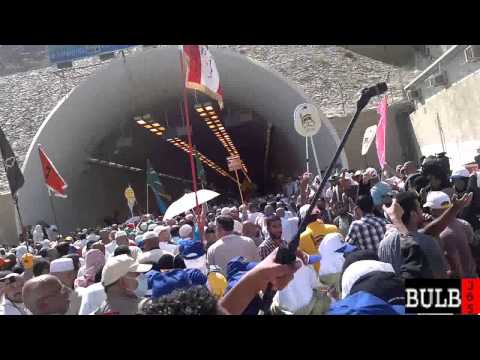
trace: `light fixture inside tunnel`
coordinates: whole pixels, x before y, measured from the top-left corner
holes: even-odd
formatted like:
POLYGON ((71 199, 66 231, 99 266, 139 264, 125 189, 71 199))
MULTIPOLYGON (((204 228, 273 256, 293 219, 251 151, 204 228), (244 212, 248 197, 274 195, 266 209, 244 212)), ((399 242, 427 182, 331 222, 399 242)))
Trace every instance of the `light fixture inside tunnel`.
POLYGON ((167 129, 156 120, 154 120, 150 114, 146 114, 142 116, 136 116, 134 117, 134 121, 140 126, 148 130, 149 130, 155 135, 162 136, 165 131, 167 129))
MULTIPOLYGON (((206 103, 204 104, 197 104, 194 106, 195 110, 199 115, 205 122, 208 127, 214 134, 230 156, 240 156, 240 154, 235 146, 228 133, 226 129, 222 123, 212 104, 210 103, 206 103)), ((242 160, 242 167, 245 174, 248 173, 247 167, 242 160)))
MULTIPOLYGON (((198 156, 199 160, 210 168, 218 173, 223 176, 228 178, 236 183, 236 180, 231 176, 223 169, 211 160, 194 148, 192 152, 194 156, 198 156)), ((178 137, 170 138, 166 140, 169 143, 183 151, 189 154, 189 145, 178 137)))

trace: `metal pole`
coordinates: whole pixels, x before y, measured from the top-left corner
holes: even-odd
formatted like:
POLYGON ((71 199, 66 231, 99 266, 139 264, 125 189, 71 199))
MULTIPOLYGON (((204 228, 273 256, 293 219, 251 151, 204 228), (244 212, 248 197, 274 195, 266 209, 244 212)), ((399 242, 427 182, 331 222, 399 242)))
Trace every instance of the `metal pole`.
MULTIPOLYGON (((15 194, 14 199, 14 200, 17 212, 20 225, 21 229, 21 234, 25 241, 27 248, 27 253, 28 251, 28 238, 25 233, 24 230, 25 230, 24 227, 22 217, 19 208, 18 202, 18 198, 15 194)), ((32 247, 32 251, 33 253, 33 249, 32 247)))
POLYGON ((54 217, 55 225, 56 225, 58 230, 60 230, 60 227, 57 220, 56 212, 54 206, 54 204, 50 190, 49 192, 48 190, 49 194, 49 199, 52 210, 52 212, 54 217))
POLYGON ((309 172, 309 159, 308 142, 308 137, 305 137, 306 154, 306 172, 309 172))
POLYGON ((238 189, 239 191, 242 204, 244 204, 243 195, 242 193, 240 184, 238 174, 238 170, 235 170, 236 177, 238 189))
POLYGON ((149 190, 148 192, 149 188, 148 183, 146 185, 146 212, 148 215, 149 211, 149 190))
POLYGON ((318 175, 321 177, 321 172, 318 160, 316 149, 313 138, 313 136, 310 136, 310 140, 312 148, 312 151, 313 153, 316 166, 318 175))

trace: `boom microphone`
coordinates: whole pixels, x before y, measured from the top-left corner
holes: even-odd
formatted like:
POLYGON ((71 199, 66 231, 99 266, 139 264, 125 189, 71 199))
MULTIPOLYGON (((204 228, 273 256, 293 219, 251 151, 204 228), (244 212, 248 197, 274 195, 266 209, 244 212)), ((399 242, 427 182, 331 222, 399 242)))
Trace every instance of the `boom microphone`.
POLYGON ((371 97, 383 94, 384 93, 388 90, 387 84, 384 82, 382 82, 368 88, 363 89, 362 91, 362 95, 367 95, 365 96, 371 97))

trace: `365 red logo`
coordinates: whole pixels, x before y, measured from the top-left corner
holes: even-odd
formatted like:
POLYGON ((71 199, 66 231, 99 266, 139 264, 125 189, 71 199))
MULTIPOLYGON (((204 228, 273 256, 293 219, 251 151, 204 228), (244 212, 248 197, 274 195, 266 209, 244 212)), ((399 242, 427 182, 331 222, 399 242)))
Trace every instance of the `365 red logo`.
POLYGON ((405 285, 406 297, 406 303, 405 305, 406 313, 417 314, 480 314, 480 279, 412 279, 406 281, 405 285))

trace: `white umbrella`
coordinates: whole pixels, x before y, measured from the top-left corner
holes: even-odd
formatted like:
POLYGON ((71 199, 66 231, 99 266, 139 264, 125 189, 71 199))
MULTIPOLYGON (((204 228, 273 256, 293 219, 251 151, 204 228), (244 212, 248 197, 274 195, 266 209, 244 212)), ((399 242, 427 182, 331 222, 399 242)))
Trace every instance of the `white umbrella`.
MULTIPOLYGON (((163 218, 164 220, 168 220, 180 214, 192 209, 196 207, 195 193, 191 192, 184 195, 179 199, 172 203, 167 209, 163 218)), ((209 190, 202 189, 202 190, 197 191, 198 203, 200 205, 205 203, 221 195, 216 192, 209 190)))

